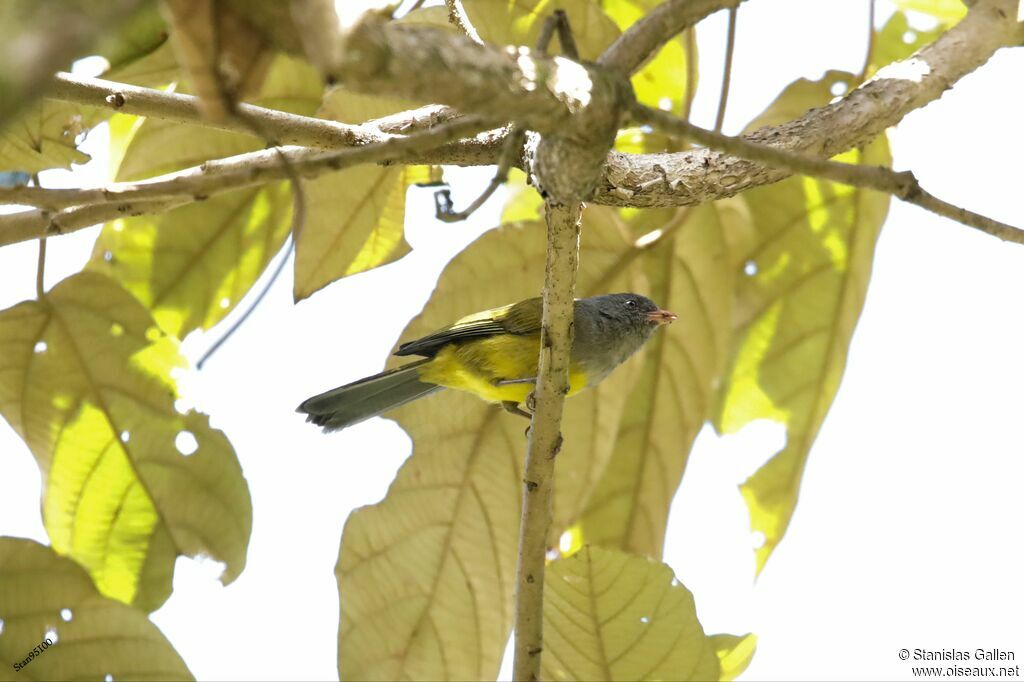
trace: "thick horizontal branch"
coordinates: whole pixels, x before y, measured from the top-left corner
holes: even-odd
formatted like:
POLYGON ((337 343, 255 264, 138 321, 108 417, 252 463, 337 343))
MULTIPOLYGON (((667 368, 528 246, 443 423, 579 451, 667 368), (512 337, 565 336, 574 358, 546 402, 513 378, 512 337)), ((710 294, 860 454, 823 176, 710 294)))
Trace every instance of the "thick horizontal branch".
MULTIPOLYGON (((488 128, 491 124, 475 116, 466 116, 405 137, 392 137, 382 142, 330 152, 292 147, 278 147, 208 162, 199 166, 141 181, 120 183, 94 189, 47 189, 31 187, 0 188, 0 202, 26 204, 52 209, 108 204, 119 204, 137 207, 148 201, 150 207, 167 209, 180 199, 194 201, 232 190, 289 178, 292 172, 307 179, 358 164, 407 159, 409 155, 488 128)), ((26 238, 26 228, 22 214, 0 215, 0 246, 26 238)), ((51 229, 68 230, 64 214, 39 214, 38 231, 27 238, 46 236, 51 229)))
POLYGON ((654 53, 675 36, 687 28, 695 25, 707 16, 721 9, 737 7, 743 0, 669 0, 654 8, 631 26, 608 47, 597 61, 603 66, 627 74, 632 73, 641 67, 654 53))
POLYGON ((627 79, 610 70, 560 57, 550 57, 524 47, 503 48, 475 42, 469 38, 435 26, 391 22, 374 13, 368 13, 347 32, 344 46, 347 59, 338 71, 340 82, 348 89, 366 94, 397 97, 446 104, 466 113, 474 113, 492 119, 518 122, 540 133, 561 133, 568 129, 580 129, 579 122, 590 115, 599 118, 619 109, 621 103, 632 98, 627 79))
MULTIPOLYGON (((793 121, 760 129, 746 136, 747 140, 809 156, 829 157, 864 144, 898 122, 910 112, 937 99, 957 81, 986 62, 1000 48, 1019 44, 1024 38, 1024 27, 1015 21, 1015 0, 976 0, 963 21, 908 59, 883 68, 874 78, 835 103, 810 111, 793 121)), ((694 205, 735 195, 750 188, 775 182, 787 176, 787 172, 738 156, 707 149, 669 154, 630 155, 612 152, 606 164, 604 178, 591 202, 616 206, 653 207, 694 205)))
POLYGON ((632 112, 638 122, 648 124, 671 135, 688 138, 702 144, 793 174, 797 173, 826 179, 857 187, 884 192, 1007 241, 1024 244, 1024 230, 955 206, 935 197, 922 188, 910 171, 896 172, 884 167, 841 163, 822 158, 809 157, 761 144, 737 137, 731 137, 697 127, 668 113, 637 104, 632 112))

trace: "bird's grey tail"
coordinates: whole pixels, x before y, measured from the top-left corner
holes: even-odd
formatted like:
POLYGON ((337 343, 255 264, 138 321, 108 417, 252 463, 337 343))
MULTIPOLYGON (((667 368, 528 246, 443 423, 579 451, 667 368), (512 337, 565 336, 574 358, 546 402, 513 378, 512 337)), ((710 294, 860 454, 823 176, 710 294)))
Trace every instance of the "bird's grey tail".
POLYGON ((420 381, 417 369, 431 358, 421 360, 365 378, 312 397, 306 400, 297 408, 298 412, 307 414, 307 421, 322 427, 325 432, 339 430, 360 422, 427 395, 442 387, 435 384, 420 381))

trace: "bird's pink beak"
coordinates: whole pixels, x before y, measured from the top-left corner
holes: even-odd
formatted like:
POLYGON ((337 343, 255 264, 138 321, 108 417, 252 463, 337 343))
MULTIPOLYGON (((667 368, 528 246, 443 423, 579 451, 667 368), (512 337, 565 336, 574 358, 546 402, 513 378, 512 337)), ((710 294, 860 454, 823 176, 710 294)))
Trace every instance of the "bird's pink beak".
POLYGON ((669 324, 676 320, 679 316, 669 311, 661 309, 648 313, 647 318, 652 324, 661 325, 669 324))

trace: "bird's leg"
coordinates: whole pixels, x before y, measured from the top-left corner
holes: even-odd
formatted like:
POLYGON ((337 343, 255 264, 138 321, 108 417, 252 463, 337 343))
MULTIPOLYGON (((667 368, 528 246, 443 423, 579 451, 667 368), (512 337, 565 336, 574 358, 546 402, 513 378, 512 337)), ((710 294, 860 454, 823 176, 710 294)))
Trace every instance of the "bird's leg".
POLYGON ((502 404, 503 409, 510 413, 524 417, 528 419, 532 419, 532 414, 520 408, 518 403, 515 401, 502 401, 501 406, 502 404))
POLYGON ((524 383, 535 384, 537 379, 536 377, 525 377, 527 378, 513 379, 497 379, 493 381, 494 385, 498 386, 505 385, 522 384, 524 383))

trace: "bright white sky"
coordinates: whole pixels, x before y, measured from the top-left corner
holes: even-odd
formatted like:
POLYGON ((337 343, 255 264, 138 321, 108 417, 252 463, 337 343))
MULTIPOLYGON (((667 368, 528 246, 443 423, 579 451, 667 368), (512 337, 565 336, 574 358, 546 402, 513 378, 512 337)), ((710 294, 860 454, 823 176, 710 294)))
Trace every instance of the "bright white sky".
MULTIPOLYGON (((665 559, 696 596, 700 617, 707 632, 757 632, 761 644, 745 679, 911 680, 910 663, 898 660, 899 649, 1001 648, 1024 658, 1024 535, 1021 531, 1024 471, 1024 321, 1019 300, 1024 287, 1024 250, 895 201, 879 245, 866 307, 851 348, 846 377, 810 458, 799 505, 787 536, 756 583, 748 519, 736 486, 783 443, 780 429, 764 423, 722 440, 708 429, 699 438, 670 518, 665 559)), ((246 572, 228 588, 216 581, 217 566, 179 558, 172 597, 153 617, 199 679, 336 679, 337 589, 333 573, 343 521, 354 507, 378 501, 410 450, 410 441, 393 422, 378 418, 329 437, 305 424, 293 407, 311 393, 378 371, 406 321, 421 309, 446 259, 496 221, 501 199, 493 200, 466 225, 436 225, 429 191, 412 191, 406 224, 414 253, 395 264, 339 282, 295 307, 291 302, 291 272, 281 278, 256 314, 201 372, 192 371, 182 380, 187 398, 224 430, 236 448, 253 496, 254 526, 246 572)), ((1024 156, 1019 89, 1024 50, 1006 50, 931 106, 910 115, 891 135, 897 168, 914 170, 925 187, 936 195, 1017 225, 1024 225, 1018 160, 1024 156)), ((819 78, 826 67, 857 71, 864 56, 866 1, 762 0, 742 6, 726 132, 735 133, 795 77, 819 78)), ((47 541, 39 513, 40 474, 30 452, 5 422, 0 422, 0 533, 47 541)), ((695 122, 710 126, 717 98, 725 27, 724 13, 700 26, 701 83, 695 106, 695 122)), ((0 249, 0 309, 34 296, 35 243, 0 249)), ((47 286, 82 268, 98 229, 50 240, 47 286)), ((98 160, 74 173, 46 173, 48 186, 103 182, 106 135, 95 130, 86 147, 98 160)), ((490 171, 452 171, 457 205, 464 205, 485 183, 490 171)), ((182 348, 193 363, 220 334, 190 335, 182 348)), ((880 24, 892 7, 879 1, 880 24)))

